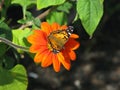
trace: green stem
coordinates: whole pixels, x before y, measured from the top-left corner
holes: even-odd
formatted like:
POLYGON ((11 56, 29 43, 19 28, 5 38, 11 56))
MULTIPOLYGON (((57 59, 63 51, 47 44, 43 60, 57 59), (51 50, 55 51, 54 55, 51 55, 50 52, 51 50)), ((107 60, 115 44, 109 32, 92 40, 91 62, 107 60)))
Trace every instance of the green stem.
POLYGON ((26 18, 25 13, 26 15, 26 7, 23 7, 23 17, 24 21, 26 18))
POLYGON ((27 51, 28 53, 29 49, 29 48, 17 45, 8 40, 4 38, 0 37, 0 42, 3 42, 8 45, 16 49, 20 49, 24 51, 27 51))

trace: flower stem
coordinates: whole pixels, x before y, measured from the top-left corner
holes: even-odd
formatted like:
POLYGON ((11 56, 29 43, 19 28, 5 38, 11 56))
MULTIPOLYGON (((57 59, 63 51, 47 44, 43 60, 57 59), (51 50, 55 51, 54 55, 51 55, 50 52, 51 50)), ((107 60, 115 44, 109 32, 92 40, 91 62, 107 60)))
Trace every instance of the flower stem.
POLYGON ((29 48, 17 45, 13 43, 7 39, 0 37, 0 42, 3 42, 8 45, 16 49, 20 49, 24 51, 27 51, 28 53, 29 49, 29 48))

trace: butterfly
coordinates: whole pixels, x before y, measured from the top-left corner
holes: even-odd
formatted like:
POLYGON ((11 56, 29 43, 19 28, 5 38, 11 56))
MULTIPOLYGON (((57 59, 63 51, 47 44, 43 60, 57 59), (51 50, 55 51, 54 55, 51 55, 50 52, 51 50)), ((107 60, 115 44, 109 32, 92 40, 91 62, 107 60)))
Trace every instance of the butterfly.
POLYGON ((68 40, 73 31, 73 27, 71 26, 70 26, 65 30, 58 30, 51 32, 49 36, 48 37, 48 42, 50 47, 52 51, 52 52, 57 53, 61 51, 62 48, 63 50, 64 46, 68 40))

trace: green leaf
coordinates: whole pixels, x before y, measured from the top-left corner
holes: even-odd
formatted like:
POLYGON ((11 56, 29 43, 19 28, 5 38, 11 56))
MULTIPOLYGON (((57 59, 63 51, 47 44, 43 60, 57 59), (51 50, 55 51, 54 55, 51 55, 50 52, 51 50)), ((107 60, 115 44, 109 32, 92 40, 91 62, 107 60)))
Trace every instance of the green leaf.
POLYGON ((4 0, 4 3, 6 7, 9 7, 11 5, 11 1, 13 0, 4 0))
POLYGON ((100 0, 101 4, 103 4, 104 0, 100 0))
POLYGON ((66 2, 61 5, 57 7, 57 10, 63 11, 67 13, 69 13, 70 8, 71 10, 72 4, 68 2, 66 2))
MULTIPOLYGON (((12 33, 10 29, 7 24, 2 21, 4 20, 1 20, 0 23, 0 37, 5 38, 11 40, 12 40, 12 33)), ((0 57, 2 57, 5 53, 7 50, 7 45, 1 42, 0 43, 0 57)), ((0 41, 1 41, 1 40, 0 39, 0 41)))
POLYGON ((39 18, 35 18, 33 21, 35 26, 40 27, 41 22, 39 18))
POLYGON ((3 44, 5 43, 0 43, 0 57, 2 57, 5 53, 7 50, 7 45, 3 44))
POLYGON ((53 5, 58 5, 62 4, 67 0, 51 0, 53 1, 49 0, 37 0, 37 9, 39 9, 39 10, 53 5))
MULTIPOLYGON (((12 34, 10 29, 7 24, 5 24, 2 20, 0 23, 0 37, 5 38, 11 40, 12 40, 12 34)), ((2 57, 5 53, 7 50, 7 45, 1 42, 0 43, 0 57, 2 57)), ((1 41, 1 40, 0 39, 0 41, 1 41)))
POLYGON ((11 0, 3 0, 5 1, 1 0, 0 2, 2 6, 1 7, 0 13, 2 18, 4 18, 2 17, 6 18, 6 15, 8 7, 11 5, 11 0), (3 4, 5 5, 2 5, 3 4))
POLYGON ((41 22, 39 18, 35 18, 33 21, 32 28, 32 30, 39 29, 40 27, 41 22))
POLYGON ((41 26, 40 25, 41 22, 39 18, 34 18, 32 14, 32 13, 27 11, 26 14, 26 19, 22 19, 18 20, 18 23, 23 24, 28 24, 26 25, 32 24, 32 29, 37 29, 41 26))
POLYGON ((65 13, 64 12, 60 12, 54 11, 55 12, 51 12, 46 18, 47 22, 51 23, 51 24, 55 22, 59 23, 60 25, 67 24, 67 17, 65 13))
POLYGON ((0 70, 0 90, 19 90, 17 89, 22 90, 27 90, 28 80, 27 81, 27 76, 25 68, 21 65, 16 65, 13 69, 9 70, 4 70, 6 69, 0 70))
POLYGON ((26 11, 26 16, 25 14, 26 18, 27 19, 22 19, 18 20, 18 23, 22 24, 26 24, 32 22, 33 22, 34 18, 31 12, 26 11))
POLYGON ((26 7, 32 4, 35 4, 37 2, 34 0, 21 0, 23 1, 19 0, 12 0, 12 4, 18 4, 22 6, 22 7, 26 7))
POLYGON ((103 14, 103 5, 100 0, 78 0, 77 5, 77 11, 79 15, 79 17, 81 20, 82 24, 84 27, 87 33, 88 33, 91 37, 94 32, 97 26, 98 25, 103 14))
POLYGON ((17 45, 19 45, 25 47, 29 47, 30 45, 27 41, 27 39, 26 38, 33 32, 28 28, 23 29, 25 30, 18 30, 20 29, 12 30, 13 37, 13 41, 12 42, 17 45))
POLYGON ((0 37, 6 38, 7 39, 12 40, 12 35, 11 30, 6 23, 2 22, 0 24, 0 37))

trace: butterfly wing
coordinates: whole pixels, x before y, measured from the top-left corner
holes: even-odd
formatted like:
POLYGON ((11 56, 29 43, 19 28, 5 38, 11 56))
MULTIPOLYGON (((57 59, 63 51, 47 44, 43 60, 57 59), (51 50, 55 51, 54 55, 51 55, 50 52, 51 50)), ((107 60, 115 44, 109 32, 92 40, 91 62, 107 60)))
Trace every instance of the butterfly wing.
POLYGON ((50 46, 52 49, 53 52, 55 52, 55 53, 59 52, 63 48, 65 44, 68 40, 70 35, 70 36, 72 31, 71 30, 73 30, 72 28, 69 29, 69 28, 67 30, 57 30, 57 31, 54 31, 50 33, 50 35, 48 36, 48 43, 50 44, 50 46), (70 30, 70 31, 69 31, 70 30))

